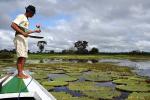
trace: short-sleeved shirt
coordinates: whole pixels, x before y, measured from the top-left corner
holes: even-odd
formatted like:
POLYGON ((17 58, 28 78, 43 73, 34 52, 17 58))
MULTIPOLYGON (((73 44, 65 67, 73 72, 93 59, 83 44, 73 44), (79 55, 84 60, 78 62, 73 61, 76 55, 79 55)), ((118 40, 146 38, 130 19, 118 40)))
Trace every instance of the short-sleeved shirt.
MULTIPOLYGON (((21 14, 17 16, 15 20, 13 20, 13 23, 17 24, 19 27, 24 27, 22 28, 28 29, 29 25, 29 22, 26 16, 24 15, 26 14, 21 14)), ((19 34, 17 31, 16 34, 19 34)), ((24 29, 23 31, 25 31, 24 29)))
POLYGON ((23 27, 28 29, 29 23, 29 22, 27 18, 24 14, 21 14, 17 16, 15 20, 12 21, 19 26, 23 27))

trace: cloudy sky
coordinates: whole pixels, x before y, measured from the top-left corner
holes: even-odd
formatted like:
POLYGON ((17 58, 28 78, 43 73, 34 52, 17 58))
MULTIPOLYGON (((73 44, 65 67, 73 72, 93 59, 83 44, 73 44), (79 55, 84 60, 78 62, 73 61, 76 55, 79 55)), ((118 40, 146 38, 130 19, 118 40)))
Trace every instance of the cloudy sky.
MULTIPOLYGON (((85 40, 89 42, 89 46, 88 49, 95 47, 99 48, 100 51, 110 51, 112 52, 138 50, 150 51, 150 1, 148 0, 0 0, 0 8, 1 6, 0 13, 0 49, 14 49, 13 40, 15 33, 10 27, 12 20, 14 20, 17 15, 25 12, 25 7, 30 4, 36 6, 37 12, 35 16, 31 19, 29 19, 30 23, 30 29, 34 29, 36 24, 39 23, 41 24, 42 33, 38 34, 44 36, 44 40, 48 43, 45 48, 47 50, 52 50, 59 51, 73 47, 73 43, 79 40, 85 40)), ((38 40, 34 39, 29 39, 29 49, 32 51, 37 51, 38 49, 37 44, 36 46, 38 40)), ((36 33, 32 34, 36 36, 36 33)))

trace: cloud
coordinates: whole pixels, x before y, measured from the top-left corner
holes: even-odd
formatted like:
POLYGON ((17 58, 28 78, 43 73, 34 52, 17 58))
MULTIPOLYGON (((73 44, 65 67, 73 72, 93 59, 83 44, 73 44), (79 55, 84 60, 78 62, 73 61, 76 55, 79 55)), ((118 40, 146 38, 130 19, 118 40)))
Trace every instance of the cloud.
MULTIPOLYGON (((58 0, 28 0, 30 1, 22 0, 1 0, 0 6, 4 9, 0 9, 1 16, 0 19, 0 23, 5 23, 0 25, 0 32, 6 32, 5 37, 10 38, 14 38, 7 35, 10 31, 14 34, 10 28, 11 20, 18 14, 24 12, 24 7, 30 4, 35 5, 37 9, 37 13, 35 17, 31 20, 32 24, 31 26, 35 25, 37 21, 43 23, 42 32, 42 36, 44 36, 48 44, 45 49, 57 50, 58 51, 72 47, 74 42, 81 40, 85 40, 89 42, 89 49, 95 46, 101 50, 99 51, 123 51, 140 50, 149 51, 150 46, 149 42, 150 42, 150 13, 150 1, 146 0, 147 1, 135 0, 106 0, 64 0, 66 1, 58 0), (6 9, 10 9, 6 11, 6 9), (9 6, 14 5, 16 6, 9 6)), ((35 43, 39 40, 29 39, 30 49, 32 51, 39 50, 35 43)), ((10 40, 5 38, 0 40, 1 43, 4 42, 8 43, 10 40)), ((6 44, 1 44, 1 49, 5 47, 6 44)))

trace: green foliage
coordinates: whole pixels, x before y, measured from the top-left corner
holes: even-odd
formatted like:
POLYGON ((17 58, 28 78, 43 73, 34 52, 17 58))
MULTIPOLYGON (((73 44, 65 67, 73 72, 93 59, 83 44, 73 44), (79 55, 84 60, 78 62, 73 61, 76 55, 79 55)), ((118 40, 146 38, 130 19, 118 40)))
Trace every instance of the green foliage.
POLYGON ((111 100, 115 97, 117 97, 121 95, 122 94, 118 91, 114 90, 111 89, 113 88, 105 87, 99 87, 99 90, 97 91, 83 91, 84 94, 91 98, 98 99, 111 99, 111 100))
POLYGON ((114 80, 113 82, 117 84, 121 84, 122 85, 117 85, 116 88, 117 89, 124 91, 133 92, 146 92, 150 91, 150 85, 148 84, 143 80, 146 80, 141 78, 135 77, 130 77, 127 79, 122 79, 114 80))
POLYGON ((126 85, 117 85, 116 88, 117 89, 124 91, 131 92, 146 92, 150 91, 150 86, 149 86, 146 84, 128 84, 126 85))
POLYGON ((9 59, 14 58, 14 57, 13 53, 5 52, 1 53, 0 54, 0 59, 9 59))
POLYGON ((43 84, 41 85, 48 86, 64 86, 68 85, 68 82, 58 81, 48 81, 50 82, 46 81, 41 83, 43 84))
POLYGON ((63 92, 50 92, 51 94, 55 96, 57 100, 94 100, 92 99, 91 99, 87 97, 74 97, 71 95, 67 93, 63 92))
POLYGON ((50 74, 62 74, 66 73, 62 70, 54 70, 50 71, 50 74))
POLYGON ((94 47, 88 52, 91 54, 98 54, 99 53, 99 49, 94 47))
POLYGON ((150 92, 146 93, 140 93, 134 92, 129 95, 127 100, 150 100, 150 92))
POLYGON ((113 88, 107 87, 101 87, 94 85, 97 83, 93 82, 77 82, 73 83, 69 83, 69 89, 82 92, 82 93, 91 98, 98 99, 113 99, 111 98, 116 97, 120 95, 120 92, 117 91, 112 89, 113 88))
POLYGON ((92 90, 98 90, 97 86, 96 88, 95 85, 97 83, 93 82, 76 82, 72 83, 69 83, 69 87, 68 85, 69 89, 79 91, 92 90))
POLYGON ((76 78, 72 77, 65 75, 66 76, 52 78, 52 80, 57 81, 64 81, 69 82, 79 80, 76 78))
POLYGON ((100 73, 95 73, 85 74, 82 76, 86 79, 85 80, 98 82, 102 82, 111 81, 112 79, 110 75, 105 72, 98 72, 100 73))

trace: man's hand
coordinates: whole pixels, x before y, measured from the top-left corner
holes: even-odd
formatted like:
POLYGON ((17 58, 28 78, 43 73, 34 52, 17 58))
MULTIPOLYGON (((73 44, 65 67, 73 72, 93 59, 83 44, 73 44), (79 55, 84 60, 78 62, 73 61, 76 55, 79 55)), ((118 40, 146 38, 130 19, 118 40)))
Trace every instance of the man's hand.
POLYGON ((24 32, 23 35, 24 37, 28 37, 29 36, 28 33, 24 32))
POLYGON ((40 33, 42 31, 40 30, 34 30, 35 33, 40 33))

